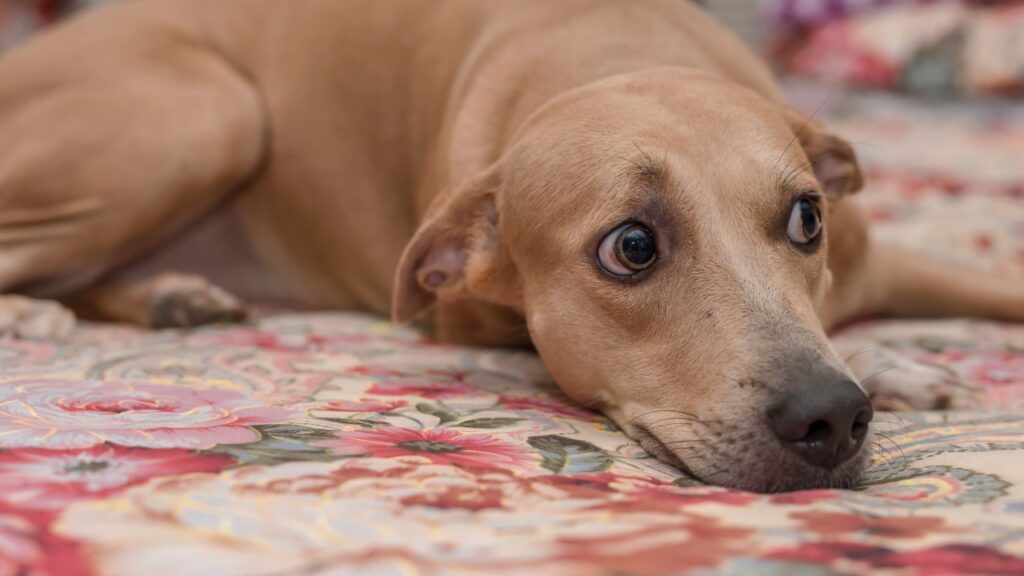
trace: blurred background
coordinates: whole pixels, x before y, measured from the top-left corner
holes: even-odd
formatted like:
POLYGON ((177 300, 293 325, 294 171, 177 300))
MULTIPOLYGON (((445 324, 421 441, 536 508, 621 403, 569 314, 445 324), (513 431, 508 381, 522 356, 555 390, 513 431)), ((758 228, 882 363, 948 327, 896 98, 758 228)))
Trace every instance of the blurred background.
POLYGON ((901 91, 930 96, 1020 96, 1024 87, 1024 0, 705 0, 707 7, 751 44, 757 47, 783 72, 827 82, 833 85, 901 91))
MULTIPOLYGON (((900 91, 934 97, 979 96, 1019 96, 1024 94, 1024 0, 703 0, 703 4, 721 20, 768 57, 781 72, 843 86, 900 91)), ((75 11, 113 0, 0 0, 0 49, 11 46, 36 29, 75 11)))

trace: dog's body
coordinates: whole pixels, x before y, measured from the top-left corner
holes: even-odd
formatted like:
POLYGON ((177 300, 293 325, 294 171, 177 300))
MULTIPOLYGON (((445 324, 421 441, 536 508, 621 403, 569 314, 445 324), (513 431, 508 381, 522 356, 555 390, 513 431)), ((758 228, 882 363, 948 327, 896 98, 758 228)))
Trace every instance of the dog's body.
MULTIPOLYGON (((833 445, 814 471, 777 472, 776 460, 757 460, 769 442, 737 436, 715 422, 764 418, 756 406, 798 394, 791 382, 846 390, 832 399, 843 414, 802 401, 771 412, 772 427, 805 458, 807 425, 793 410, 844 429, 865 427, 871 413, 821 328, 867 314, 969 314, 1024 321, 1024 294, 1015 286, 872 246, 856 206, 840 198, 859 189, 859 174, 850 148, 786 106, 766 66, 697 7, 683 0, 492 0, 289 0, 139 0, 86 15, 0 58, 0 290, 63 300, 78 311, 99 318, 171 326, 237 317, 241 304, 206 280, 239 296, 388 313, 407 321, 436 304, 435 320, 442 338, 481 346, 535 344, 559 383, 574 397, 603 409, 655 453, 717 483, 765 489, 852 481, 863 460, 862 437, 833 445), (603 248, 615 224, 644 222, 636 247, 658 240, 658 270, 618 277, 603 248), (814 228, 812 204, 827 204, 821 253, 775 241, 776 223, 786 235, 789 196, 797 199, 787 228, 790 239, 814 228), (656 412, 681 414, 676 433, 656 429, 656 412), (746 474, 711 470, 711 460, 740 462, 746 474), (793 435, 779 431, 778 419, 801 421, 793 435), (708 449, 694 454, 672 444, 696 441, 708 449), (625 347, 639 350, 640 362, 619 354, 625 347)), ((11 333, 44 337, 67 329, 67 315, 52 306, 10 295, 0 300, 0 325, 11 333)), ((926 407, 961 393, 944 371, 915 369, 919 382, 908 391, 893 390, 892 379, 876 381, 873 393, 896 404, 926 407)), ((878 359, 853 359, 854 373, 876 369, 878 359)))

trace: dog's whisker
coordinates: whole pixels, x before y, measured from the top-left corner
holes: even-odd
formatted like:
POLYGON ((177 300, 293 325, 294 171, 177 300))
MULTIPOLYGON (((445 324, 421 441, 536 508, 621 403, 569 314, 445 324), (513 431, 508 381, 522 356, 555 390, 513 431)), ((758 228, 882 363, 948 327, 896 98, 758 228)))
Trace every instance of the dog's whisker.
POLYGON ((699 422, 701 419, 697 415, 687 412, 669 409, 659 409, 642 413, 629 419, 629 424, 634 424, 643 425, 642 419, 643 419, 654 414, 660 414, 664 413, 676 415, 675 417, 685 417, 699 422))
POLYGON ((877 150, 883 151, 887 151, 890 149, 880 144, 872 142, 857 140, 850 140, 849 143, 864 146, 871 147, 877 150))
POLYGON ((897 365, 893 365, 876 372, 864 379, 862 379, 860 383, 862 387, 869 382, 875 378, 899 367, 897 365))
POLYGON ((702 423, 685 420, 680 420, 678 421, 672 421, 662 422, 658 424, 645 427, 649 430, 652 431, 656 429, 662 429, 669 427, 675 429, 677 428, 692 427, 702 423))
POLYGON ((899 456, 902 460, 906 460, 907 456, 900 445, 895 439, 890 436, 880 432, 875 431, 875 434, 887 441, 899 452, 899 456))
MULTIPOLYGON (((887 431, 890 433, 895 433, 908 427, 906 420, 897 413, 891 412, 876 412, 876 418, 881 418, 882 422, 892 428, 887 431)), ((876 433, 880 432, 876 428, 876 433)))
POLYGON ((685 419, 690 420, 696 422, 707 422, 691 414, 685 413, 678 413, 677 415, 673 415, 667 416, 659 420, 654 420, 652 423, 670 419, 685 419))
POLYGON ((881 349, 881 347, 876 345, 869 345, 858 349, 849 355, 844 359, 844 363, 848 363, 849 361, 863 353, 877 349, 881 349))
POLYGON ((808 168, 813 167, 814 163, 809 161, 808 163, 798 166, 787 172, 781 181, 782 183, 782 187, 784 188, 789 186, 791 179, 808 168))
POLYGON ((882 478, 882 482, 896 476, 898 472, 906 468, 907 464, 907 459, 901 447, 890 438, 884 437, 894 449, 887 448, 881 440, 872 443, 872 457, 877 457, 882 461, 875 467, 888 468, 892 468, 891 473, 882 478))
POLYGON ((812 114, 808 116, 808 117, 783 150, 773 164, 773 167, 777 165, 779 161, 783 158, 794 143, 798 141, 800 137, 824 107, 832 98, 836 91, 836 86, 833 86, 830 90, 828 94, 817 107, 812 114))
POLYGON ((641 172, 645 169, 643 165, 625 156, 618 156, 616 157, 632 165, 637 172, 641 172))
POLYGON ((681 414, 697 418, 693 413, 691 413, 674 409, 657 409, 650 411, 646 412, 639 415, 635 418, 641 418, 648 415, 656 413, 668 412, 677 414, 681 414))
POLYGON ((693 438, 689 439, 683 439, 666 441, 661 442, 666 445, 676 445, 699 444, 706 444, 705 440, 698 438, 693 438))
POLYGON ((674 419, 664 419, 644 426, 647 430, 651 430, 662 427, 671 426, 676 427, 697 425, 703 423, 696 421, 683 418, 678 418, 674 419))
POLYGON ((891 465, 895 463, 896 459, 894 454, 880 442, 872 442, 871 447, 870 456, 873 458, 877 457, 881 462, 882 465, 891 465))

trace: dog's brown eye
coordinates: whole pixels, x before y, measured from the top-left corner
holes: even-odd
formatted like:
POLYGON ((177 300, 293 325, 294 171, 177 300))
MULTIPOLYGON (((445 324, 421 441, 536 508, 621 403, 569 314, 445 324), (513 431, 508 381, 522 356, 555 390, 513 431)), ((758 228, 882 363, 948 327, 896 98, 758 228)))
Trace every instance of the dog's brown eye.
POLYGON ((802 246, 807 246, 816 242, 820 235, 823 227, 821 213, 817 203, 810 199, 804 198, 799 200, 794 204, 787 227, 787 233, 790 240, 795 244, 802 246))
POLYGON ((657 258, 657 250, 656 243, 653 233, 647 228, 638 224, 630 223, 622 226, 615 230, 604 239, 599 247, 598 258, 601 265, 607 272, 617 276, 630 276, 649 268, 657 258))

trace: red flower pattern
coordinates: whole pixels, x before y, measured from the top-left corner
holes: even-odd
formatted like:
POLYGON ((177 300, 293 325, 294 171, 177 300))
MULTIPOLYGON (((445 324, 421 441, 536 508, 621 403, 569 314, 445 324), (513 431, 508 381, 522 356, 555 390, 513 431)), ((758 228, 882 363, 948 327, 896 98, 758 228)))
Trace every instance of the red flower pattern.
POLYGON ((401 400, 393 401, 384 401, 364 398, 357 401, 334 401, 325 403, 315 408, 317 410, 343 412, 365 412, 388 413, 403 407, 407 405, 407 402, 401 400))
POLYGON ((384 381, 375 383, 367 390, 368 394, 388 396, 416 396, 428 399, 441 399, 456 398, 471 395, 478 395, 483 394, 478 388, 458 382, 439 381, 435 382, 423 381, 399 381, 384 381))
MULTIPOLYGON (((442 345, 368 317, 319 314, 258 321, 260 326, 153 335, 128 328, 85 326, 81 338, 62 346, 42 342, 0 341, 0 388, 5 389, 0 458, 0 574, 79 576, 95 569, 140 575, 172 550, 184 573, 228 575, 231 566, 264 567, 294 553, 300 568, 351 573, 370 561, 428 572, 469 571, 505 554, 494 570, 642 574, 727 569, 731 560, 750 573, 770 559, 806 564, 792 570, 863 572, 886 570, 922 574, 1024 574, 1016 523, 1021 507, 1014 448, 1022 444, 1022 425, 1012 411, 1024 409, 1024 368, 1019 328, 974 322, 957 324, 949 341, 941 334, 924 345, 904 334, 890 337, 885 324, 870 324, 869 338, 954 367, 967 379, 989 388, 984 403, 1012 414, 906 416, 913 429, 897 439, 909 454, 897 480, 877 481, 865 491, 821 490, 770 496, 673 484, 679 472, 650 459, 623 435, 595 425, 595 414, 545 395, 519 354, 488 353, 486 363, 473 351, 442 345), (70 392, 44 404, 14 382, 31 379, 64 378, 70 392), (222 432, 195 440, 196 410, 204 410, 222 432), (531 438, 556 434, 573 441, 536 448, 531 438), (314 414, 320 410, 374 414, 366 419, 314 414), (124 380, 139 380, 147 395, 114 386, 124 380), (176 395, 206 398, 188 406, 165 401, 176 395), (275 408, 255 419, 249 400, 275 408), (78 430, 89 417, 107 426, 78 430), (475 418, 480 434, 459 427, 475 418), (431 426, 436 429, 399 428, 397 424, 431 426)), ((960 114, 915 116, 918 108, 871 100, 868 113, 846 105, 848 116, 828 119, 853 141, 880 144, 861 148, 871 183, 859 197, 882 236, 1004 269, 1024 269, 1021 158, 1024 114, 998 115, 990 108, 973 121, 960 114), (925 130, 923 149, 908 136, 925 130), (890 156, 914 160, 898 167, 890 156)), ((864 49, 829 69, 877 84, 893 83, 893 68, 864 49)), ((819 39, 823 54, 849 39, 837 34, 819 39)), ((821 70, 810 58, 801 65, 821 70)))
POLYGON ((102 498, 154 477, 201 472, 215 472, 234 464, 234 459, 224 454, 199 454, 185 449, 156 449, 128 448, 110 445, 102 445, 89 448, 64 450, 24 449, 0 452, 0 500, 22 508, 43 509, 59 509, 74 501, 86 498, 102 498))
POLYGON ((437 429, 419 430, 396 427, 387 427, 369 431, 358 431, 346 432, 337 439, 317 443, 340 454, 361 454, 381 458, 412 456, 424 458, 435 464, 446 464, 469 468, 497 468, 503 466, 519 467, 533 461, 533 457, 518 446, 501 441, 488 434, 465 434, 449 429, 437 429))
POLYGON ((499 400, 502 407, 508 410, 531 410, 583 420, 589 420, 601 417, 596 413, 587 411, 569 403, 544 396, 524 396, 502 395, 499 400))

